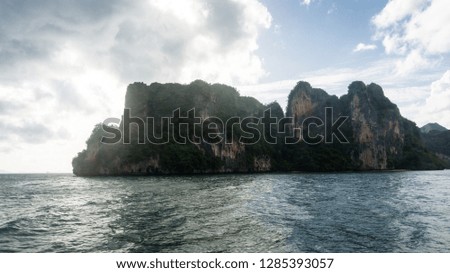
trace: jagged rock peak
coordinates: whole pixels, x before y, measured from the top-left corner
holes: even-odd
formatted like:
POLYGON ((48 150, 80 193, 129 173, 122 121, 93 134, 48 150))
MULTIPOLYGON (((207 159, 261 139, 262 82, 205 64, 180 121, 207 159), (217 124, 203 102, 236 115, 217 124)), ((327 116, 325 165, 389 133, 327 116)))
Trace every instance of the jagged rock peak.
POLYGON ((367 87, 364 82, 360 81, 353 81, 348 87, 349 94, 354 94, 364 92, 366 92, 367 88, 367 87))
POLYGON ((311 87, 310 83, 303 81, 299 81, 289 94, 288 98, 288 102, 286 114, 288 116, 294 116, 293 113, 300 115, 308 114, 310 112, 317 102, 322 102, 327 100, 331 97, 327 92, 322 89, 316 88, 311 87))
POLYGON ((367 90, 371 91, 371 92, 379 94, 384 96, 384 94, 383 90, 381 86, 375 83, 372 83, 367 86, 367 90))
POLYGON ((301 89, 307 90, 311 90, 312 88, 309 82, 303 81, 298 81, 295 87, 294 86, 294 90, 303 90, 301 89))
POLYGON ((325 91, 323 89, 317 88, 313 88, 308 82, 304 81, 299 81, 291 92, 290 97, 293 96, 303 93, 305 93, 311 96, 326 97, 330 95, 325 91))
POLYGON ((266 105, 267 107, 267 108, 271 109, 272 115, 279 118, 283 118, 284 116, 284 112, 280 105, 277 101, 275 101, 266 105))
POLYGON ((353 81, 348 87, 348 93, 349 95, 362 94, 370 94, 371 96, 378 97, 385 97, 383 90, 381 86, 375 83, 371 83, 368 85, 361 81, 353 81))

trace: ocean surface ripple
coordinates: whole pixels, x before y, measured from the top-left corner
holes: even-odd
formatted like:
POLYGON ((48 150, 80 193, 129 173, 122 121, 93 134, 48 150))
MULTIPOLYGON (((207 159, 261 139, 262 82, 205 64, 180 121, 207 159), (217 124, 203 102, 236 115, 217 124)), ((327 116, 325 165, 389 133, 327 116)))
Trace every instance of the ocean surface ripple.
POLYGON ((197 176, 117 177, 84 178, 76 177, 70 174, 0 174, 0 252, 450 252, 450 171, 425 171, 421 172, 405 172, 260 174, 197 176))

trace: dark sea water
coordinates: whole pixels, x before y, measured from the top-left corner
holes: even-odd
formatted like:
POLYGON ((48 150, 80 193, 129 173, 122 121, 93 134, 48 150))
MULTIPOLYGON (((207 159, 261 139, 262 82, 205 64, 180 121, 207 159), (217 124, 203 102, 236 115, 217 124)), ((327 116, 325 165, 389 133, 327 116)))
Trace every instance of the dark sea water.
POLYGON ((450 171, 422 172, 391 172, 323 174, 265 174, 198 176, 81 178, 72 175, 40 174, 0 174, 0 252, 450 252, 450 171))

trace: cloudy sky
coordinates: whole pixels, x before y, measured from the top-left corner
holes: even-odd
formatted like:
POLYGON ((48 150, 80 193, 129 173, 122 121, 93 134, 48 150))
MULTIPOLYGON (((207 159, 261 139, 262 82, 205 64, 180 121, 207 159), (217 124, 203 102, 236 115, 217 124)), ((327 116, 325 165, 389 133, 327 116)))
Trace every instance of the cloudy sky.
POLYGON ((110 117, 121 117, 126 87, 131 82, 177 82, 188 83, 196 79, 233 85, 244 95, 251 95, 265 103, 276 100, 285 107, 288 94, 298 80, 306 80, 316 87, 320 87, 332 94, 341 95, 345 93, 350 82, 357 80, 380 83, 389 98, 399 106, 401 113, 421 126, 429 122, 438 122, 450 129, 450 11, 447 0, 392 0, 388 1, 356 0, 341 1, 333 0, 137 0, 133 1, 105 0, 52 1, 48 0, 0 0, 0 172, 71 172, 71 159, 82 149, 94 125, 110 117))

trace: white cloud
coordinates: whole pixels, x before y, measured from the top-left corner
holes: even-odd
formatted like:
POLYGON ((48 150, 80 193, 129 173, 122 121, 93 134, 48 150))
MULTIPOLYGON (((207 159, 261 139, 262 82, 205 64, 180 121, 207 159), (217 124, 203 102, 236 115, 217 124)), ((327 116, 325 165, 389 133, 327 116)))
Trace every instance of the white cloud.
POLYGON ((300 0, 300 4, 308 6, 315 0, 300 0))
POLYGON ((152 82, 189 82, 197 79, 234 85, 254 83, 267 74, 257 53, 259 33, 271 26, 271 16, 266 7, 256 0, 242 1, 231 0, 215 1, 177 0, 139 1, 98 0, 94 3, 83 1, 26 1, 0 2, 0 107, 0 127, 5 129, 0 137, 0 162, 1 168, 11 171, 71 171, 71 158, 85 146, 84 142, 95 124, 111 116, 120 116, 122 109, 127 84, 135 81, 152 82))
POLYGON ((437 80, 434 81, 430 84, 419 87, 407 87, 399 89, 393 89, 391 94, 395 99, 399 99, 401 101, 400 108, 402 114, 415 122, 420 127, 430 122, 437 122, 447 128, 450 128, 450 70, 448 70, 437 80))
POLYGON ((440 79, 435 81, 431 84, 429 96, 426 100, 425 104, 420 109, 421 117, 418 117, 418 120, 422 121, 422 123, 427 123, 424 121, 430 121, 437 122, 446 127, 446 128, 450 128, 450 70, 447 70, 440 79))
POLYGON ((374 24, 379 28, 389 28, 393 25, 397 24, 404 19, 419 11, 423 6, 427 4, 428 0, 410 0, 406 1, 402 0, 390 0, 386 5, 382 11, 373 18, 374 24))
POLYGON ((128 81, 138 79, 144 80, 155 79, 162 81, 175 81, 188 82, 198 78, 208 81, 217 81, 229 83, 255 82, 266 73, 262 67, 262 62, 255 52, 258 48, 257 41, 259 32, 270 27, 271 17, 266 8, 257 1, 207 1, 206 3, 197 1, 181 1, 182 7, 167 1, 144 2, 118 25, 118 30, 112 50, 114 57, 113 63, 119 68, 119 74, 126 76, 128 81))
POLYGON ((372 22, 376 29, 375 39, 382 40, 386 53, 404 56, 404 60, 397 64, 397 73, 409 73, 418 70, 431 67, 438 61, 442 54, 448 54, 450 51, 450 28, 446 27, 450 24, 450 11, 447 0, 413 0, 409 1, 399 0, 390 0, 381 12, 376 15, 372 18, 372 22))
POLYGON ((447 27, 450 23, 450 15, 449 2, 445 0, 434 0, 424 11, 416 14, 412 17, 405 29, 406 31, 405 37, 408 42, 411 43, 417 42, 427 53, 434 54, 446 53, 450 51, 450 29, 447 27))
POLYGON ((403 59, 397 61, 396 64, 396 73, 399 75, 409 75, 413 72, 418 70, 422 70, 431 67, 433 63, 433 61, 425 57, 417 50, 413 50, 403 59))
POLYGON ((358 52, 363 51, 374 50, 378 47, 374 44, 369 44, 359 43, 353 50, 353 52, 358 52))

